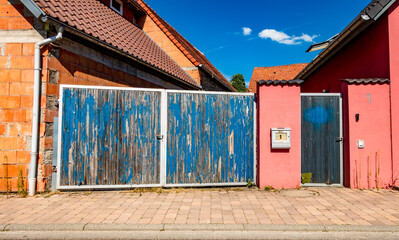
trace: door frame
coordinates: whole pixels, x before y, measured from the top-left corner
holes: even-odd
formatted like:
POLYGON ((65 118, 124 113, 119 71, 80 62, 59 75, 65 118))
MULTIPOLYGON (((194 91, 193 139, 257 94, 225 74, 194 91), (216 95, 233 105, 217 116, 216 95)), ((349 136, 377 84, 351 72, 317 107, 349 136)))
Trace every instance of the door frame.
MULTIPOLYGON (((340 93, 302 93, 300 94, 301 100, 300 98, 301 104, 301 114, 300 118, 301 126, 301 137, 302 135, 302 96, 319 97, 339 97, 339 110, 340 116, 339 121, 340 127, 339 132, 340 130, 340 137, 343 141, 340 141, 340 183, 338 184, 315 183, 304 183, 306 184, 301 183, 301 186, 308 187, 318 187, 335 186, 339 186, 339 187, 343 186, 343 148, 344 144, 343 131, 343 119, 342 98, 342 94, 340 93)), ((301 143, 301 168, 302 168, 302 141, 301 143)), ((302 173, 302 169, 300 171, 300 173, 302 173)))

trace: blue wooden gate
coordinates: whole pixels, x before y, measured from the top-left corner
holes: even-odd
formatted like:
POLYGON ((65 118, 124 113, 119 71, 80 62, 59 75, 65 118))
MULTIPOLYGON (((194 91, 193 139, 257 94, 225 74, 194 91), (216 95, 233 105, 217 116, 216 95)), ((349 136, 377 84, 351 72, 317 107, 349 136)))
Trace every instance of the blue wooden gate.
POLYGON ((96 189, 171 186, 194 186, 239 185, 245 184, 249 180, 255 182, 255 108, 254 94, 190 92, 162 90, 61 85, 60 94, 59 141, 58 140, 57 189, 96 189))
POLYGON ((215 94, 202 93, 168 92, 167 153, 167 166, 166 183, 174 185, 178 184, 193 185, 200 183, 216 184, 231 183, 244 183, 248 180, 254 181, 254 95, 215 94))

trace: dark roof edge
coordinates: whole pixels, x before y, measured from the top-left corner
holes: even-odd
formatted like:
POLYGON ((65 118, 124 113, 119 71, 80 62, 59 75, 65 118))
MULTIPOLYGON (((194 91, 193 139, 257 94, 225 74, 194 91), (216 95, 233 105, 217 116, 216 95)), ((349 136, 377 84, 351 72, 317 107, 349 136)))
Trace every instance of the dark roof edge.
POLYGON ((310 62, 295 78, 302 79, 306 79, 310 75, 333 56, 341 49, 365 29, 378 19, 378 18, 388 10, 390 6, 396 2, 396 0, 374 0, 368 4, 352 22, 342 31, 338 35, 336 39, 335 39, 310 62))
POLYGON ((366 78, 362 79, 343 79, 340 81, 344 81, 349 83, 350 84, 368 84, 385 83, 390 83, 390 81, 389 79, 381 78, 366 78))
POLYGON ((41 16, 46 16, 45 12, 32 0, 20 0, 36 18, 39 18, 41 16))
POLYGON ((119 49, 98 39, 83 32, 73 27, 69 26, 69 25, 49 16, 46 16, 48 20, 60 25, 64 26, 69 32, 73 32, 77 35, 85 39, 90 41, 99 46, 106 48, 123 56, 127 57, 156 71, 173 79, 177 81, 181 84, 187 86, 194 87, 198 90, 202 89, 203 88, 194 81, 197 84, 192 84, 157 67, 138 58, 119 49))
POLYGON ((298 79, 294 80, 262 80, 257 82, 257 83, 259 86, 264 85, 299 85, 303 83, 305 81, 298 79))
POLYGON ((224 86, 228 88, 228 89, 234 91, 232 92, 237 92, 237 91, 232 85, 230 86, 227 84, 222 80, 215 74, 202 64, 201 63, 198 67, 202 69, 206 72, 213 78, 214 78, 220 83, 224 86))

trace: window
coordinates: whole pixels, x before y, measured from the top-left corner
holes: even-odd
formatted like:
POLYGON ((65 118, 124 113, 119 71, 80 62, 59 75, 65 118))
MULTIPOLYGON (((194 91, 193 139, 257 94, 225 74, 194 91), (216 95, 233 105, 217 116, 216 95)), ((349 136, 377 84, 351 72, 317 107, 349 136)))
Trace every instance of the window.
POLYGON ((111 5, 111 8, 121 15, 123 15, 123 4, 121 0, 111 0, 110 7, 111 5))

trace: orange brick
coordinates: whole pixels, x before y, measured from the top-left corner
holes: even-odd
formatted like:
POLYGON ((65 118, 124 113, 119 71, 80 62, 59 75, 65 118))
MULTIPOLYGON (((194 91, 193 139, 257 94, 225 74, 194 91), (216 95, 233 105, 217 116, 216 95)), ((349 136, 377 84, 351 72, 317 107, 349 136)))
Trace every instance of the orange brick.
POLYGON ((22 55, 26 56, 30 56, 34 55, 35 48, 35 44, 33 43, 24 43, 22 46, 22 55))
POLYGON ((32 134, 32 123, 21 123, 20 126, 20 130, 19 134, 25 136, 31 136, 32 134))
POLYGON ((32 108, 28 108, 24 111, 26 111, 26 122, 32 122, 33 117, 33 113, 32 108))
POLYGON ((9 57, 7 56, 0 56, 0 68, 9 68, 9 63, 8 65, 9 61, 9 57))
POLYGON ((48 83, 47 85, 46 83, 46 94, 49 95, 57 95, 59 91, 59 85, 57 84, 52 84, 48 83))
POLYGON ((19 96, 0 96, 0 108, 19 108, 21 100, 19 96))
POLYGON ((34 87, 33 83, 10 83, 10 95, 20 95, 29 96, 33 96, 33 91, 34 87))
POLYGON ((32 108, 33 106, 33 96, 22 96, 20 97, 21 99, 20 107, 23 108, 32 108))
POLYGON ((27 110, 21 109, 0 109, 0 122, 25 122, 26 120, 26 116, 27 110))
POLYGON ((16 178, 10 178, 8 179, 0 178, 0 191, 4 192, 9 191, 14 192, 18 190, 17 186, 18 182, 18 179, 16 178))
POLYGON ((0 151, 0 164, 15 163, 17 163, 17 152, 15 151, 0 151))
POLYGON ((21 4, 11 4, 7 5, 0 5, 0 16, 5 17, 18 17, 23 16, 23 5, 21 4))
POLYGON ((20 70, 16 70, 12 69, 14 70, 7 70, 6 73, 5 77, 7 82, 20 82, 21 80, 21 72, 20 70))
POLYGON ((34 82, 34 70, 21 70, 21 82, 34 82))
POLYGON ((46 191, 47 182, 47 178, 38 178, 37 181, 37 190, 38 192, 42 192, 46 191))
POLYGON ((45 135, 46 127, 46 123, 41 123, 39 129, 39 136, 42 137, 45 135))
POLYGON ((46 108, 44 120, 46 122, 54 122, 54 117, 58 117, 58 111, 54 110, 47 110, 46 108))
POLYGON ((9 26, 8 22, 8 18, 0 18, 0 30, 4 30, 8 29, 8 24, 9 26))
POLYGON ((34 57, 32 56, 10 56, 10 68, 18 68, 25 69, 23 68, 33 69, 34 67, 34 57))
POLYGON ((8 28, 11 29, 33 29, 33 17, 25 17, 27 18, 21 17, 13 17, 15 18, 10 18, 10 20, 8 22, 8 28))
POLYGON ((70 66, 69 62, 60 62, 57 58, 51 57, 49 57, 48 60, 48 68, 54 70, 65 73, 70 73, 70 66))
POLYGON ((51 137, 43 137, 42 139, 41 137, 40 144, 41 149, 47 150, 48 149, 52 149, 53 147, 53 138, 51 137))
MULTIPOLYGON (((15 55, 19 56, 22 55, 22 43, 6 43, 5 46, 5 54, 8 55, 15 55)), ((1 8, 0 6, 0 10, 1 12, 1 8)))
POLYGON ((7 124, 5 123, 0 123, 0 136, 7 134, 6 133, 7 128, 7 124))
POLYGON ((30 163, 31 157, 31 156, 29 151, 16 151, 16 162, 22 164, 26 164, 30 163))
POLYGON ((10 85, 9 83, 0 83, 0 95, 9 95, 10 85))
POLYGON ((0 137, 0 149, 5 150, 25 150, 26 148, 26 138, 24 137, 0 137))
POLYGON ((20 132, 20 129, 21 127, 19 123, 8 123, 8 136, 18 136, 20 132))
POLYGON ((42 177, 46 178, 50 176, 51 175, 53 171, 52 170, 52 164, 43 164, 45 165, 41 165, 42 175, 42 177))
POLYGON ((2 167, 0 169, 0 178, 18 178, 20 170, 21 172, 22 170, 22 176, 25 177, 27 176, 28 170, 28 165, 6 164, 8 165, 2 165, 2 167))

